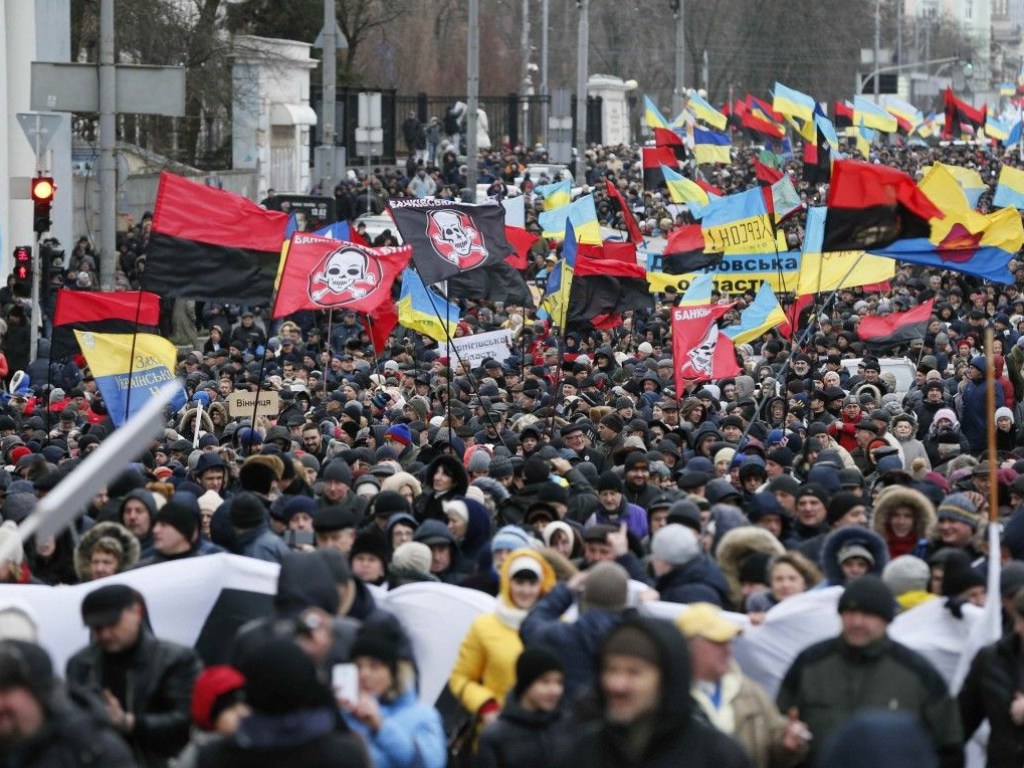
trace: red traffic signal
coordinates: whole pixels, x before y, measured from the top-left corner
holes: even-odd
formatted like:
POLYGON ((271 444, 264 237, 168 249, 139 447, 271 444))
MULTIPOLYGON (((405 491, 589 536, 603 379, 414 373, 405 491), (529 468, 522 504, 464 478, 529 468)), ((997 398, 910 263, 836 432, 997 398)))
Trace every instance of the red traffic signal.
POLYGON ((30 246, 16 246, 13 251, 14 266, 13 273, 18 283, 26 283, 30 280, 32 273, 32 250, 30 246))
POLYGON ((38 177, 31 180, 31 196, 33 201, 37 203, 45 203, 52 202, 56 188, 53 178, 49 177, 38 177))

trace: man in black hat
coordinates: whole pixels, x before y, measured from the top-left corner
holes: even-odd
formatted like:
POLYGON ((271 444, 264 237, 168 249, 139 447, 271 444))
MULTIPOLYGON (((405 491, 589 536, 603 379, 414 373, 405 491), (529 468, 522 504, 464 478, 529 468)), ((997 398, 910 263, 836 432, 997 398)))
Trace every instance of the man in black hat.
POLYGON ((592 446, 590 436, 584 426, 578 422, 574 422, 561 427, 560 434, 565 446, 576 453, 580 460, 590 462, 600 472, 605 468, 605 459, 601 452, 592 446))
POLYGON ((83 600, 81 610, 83 621, 90 631, 90 645, 79 651, 68 661, 66 675, 68 687, 76 686, 99 693, 111 722, 131 747, 140 766, 163 766, 185 746, 189 738, 191 692, 202 665, 192 649, 155 638, 148 625, 146 607, 141 595, 126 585, 109 585, 90 592, 83 600))
POLYGON ((870 709, 908 712, 916 716, 928 732, 942 768, 960 768, 964 762, 959 711, 942 677, 924 656, 887 637, 887 628, 896 613, 893 594, 880 578, 869 574, 856 579, 845 590, 838 603, 842 624, 841 635, 812 645, 799 654, 785 675, 777 699, 780 711, 789 713, 794 707, 813 735, 808 764, 815 763, 816 753, 836 728, 855 713, 870 709))
POLYGON ((128 768, 136 765, 128 748, 107 723, 93 712, 75 705, 54 675, 51 661, 44 649, 32 643, 15 640, 0 642, 0 750, 4 765, 22 766, 79 765, 110 766, 114 768, 128 768), (82 761, 67 762, 69 756, 79 756, 89 755, 89 762, 82 761))

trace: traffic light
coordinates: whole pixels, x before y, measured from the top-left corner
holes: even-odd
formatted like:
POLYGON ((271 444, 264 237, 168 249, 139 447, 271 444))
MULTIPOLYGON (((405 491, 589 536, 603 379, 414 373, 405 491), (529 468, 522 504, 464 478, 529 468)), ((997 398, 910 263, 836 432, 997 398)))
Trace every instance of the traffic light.
POLYGON ((16 246, 13 252, 13 273, 15 277, 17 285, 28 287, 30 288, 32 277, 32 246, 16 246))
POLYGON ((49 231, 51 226, 51 210, 56 187, 52 177, 39 176, 31 180, 31 195, 34 205, 34 232, 39 234, 49 231))

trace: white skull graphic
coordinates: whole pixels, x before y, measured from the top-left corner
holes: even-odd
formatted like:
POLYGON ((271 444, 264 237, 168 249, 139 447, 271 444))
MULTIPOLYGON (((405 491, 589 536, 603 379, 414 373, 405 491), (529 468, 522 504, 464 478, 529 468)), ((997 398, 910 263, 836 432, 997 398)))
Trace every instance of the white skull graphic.
POLYGON ((465 257, 469 255, 473 247, 475 232, 467 232, 458 214, 447 211, 439 211, 434 214, 436 223, 440 231, 440 238, 450 244, 456 254, 460 257, 465 257))
POLYGON ((688 352, 693 368, 698 372, 707 375, 711 375, 713 367, 713 359, 717 345, 719 329, 717 323, 711 323, 707 331, 699 344, 688 352))
POLYGON ((368 260, 365 254, 353 249, 343 249, 336 252, 329 257, 322 274, 318 276, 327 286, 330 291, 337 294, 342 293, 358 282, 364 282, 367 277, 368 260))

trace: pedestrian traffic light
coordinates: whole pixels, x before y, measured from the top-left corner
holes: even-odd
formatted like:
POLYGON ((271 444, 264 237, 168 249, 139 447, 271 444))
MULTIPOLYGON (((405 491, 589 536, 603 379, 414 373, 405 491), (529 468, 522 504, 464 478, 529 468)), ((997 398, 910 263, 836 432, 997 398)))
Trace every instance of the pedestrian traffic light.
POLYGON ((39 176, 31 180, 31 195, 34 205, 34 232, 39 234, 49 231, 51 226, 51 209, 56 188, 52 177, 39 176))
POLYGON ((17 284, 25 286, 30 286, 32 277, 32 250, 31 246, 18 246, 14 248, 13 255, 14 266, 13 271, 17 284))

